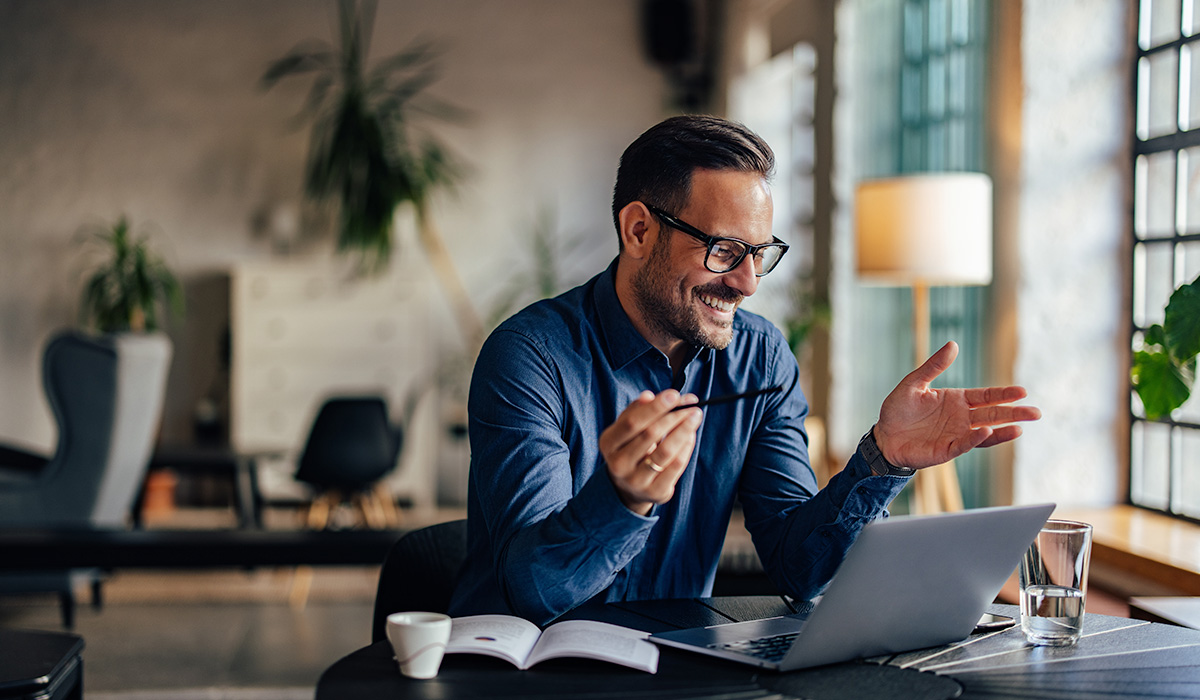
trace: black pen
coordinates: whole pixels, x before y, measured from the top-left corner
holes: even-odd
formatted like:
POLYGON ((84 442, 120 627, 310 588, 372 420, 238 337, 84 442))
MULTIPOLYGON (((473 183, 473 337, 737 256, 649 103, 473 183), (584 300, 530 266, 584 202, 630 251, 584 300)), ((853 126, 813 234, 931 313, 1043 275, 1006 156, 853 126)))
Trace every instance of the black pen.
POLYGON ((690 404, 676 406, 670 410, 674 411, 692 408, 704 407, 710 405, 730 402, 766 394, 774 393, 782 390, 783 386, 775 386, 767 388, 752 390, 747 392, 724 395, 716 397, 690 404))

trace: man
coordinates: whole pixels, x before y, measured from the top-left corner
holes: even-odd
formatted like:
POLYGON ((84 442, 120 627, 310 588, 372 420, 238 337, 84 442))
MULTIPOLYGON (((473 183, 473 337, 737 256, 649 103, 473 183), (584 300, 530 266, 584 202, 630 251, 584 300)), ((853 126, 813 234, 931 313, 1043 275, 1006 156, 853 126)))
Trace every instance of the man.
POLYGON ((737 498, 765 569, 782 591, 805 600, 823 590, 864 525, 882 514, 916 469, 943 463, 975 447, 999 444, 1021 434, 1014 422, 1038 419, 1037 408, 1011 405, 1025 395, 1023 388, 931 389, 928 385, 953 362, 958 347, 950 342, 904 380, 883 403, 878 421, 844 469, 819 492, 808 460, 803 422, 808 408, 798 382, 798 366, 781 333, 763 318, 737 309, 787 249, 771 235, 773 154, 761 139, 740 125, 711 117, 690 116, 667 119, 640 136, 622 155, 612 207, 620 245, 618 259, 591 281, 556 298, 536 303, 505 322, 488 338, 476 364, 469 398, 471 458, 468 510, 469 557, 450 607, 453 616, 498 611, 545 623, 586 602, 703 596, 710 594, 732 506, 737 498), (782 390, 705 408, 686 408, 698 400, 773 386, 782 390))

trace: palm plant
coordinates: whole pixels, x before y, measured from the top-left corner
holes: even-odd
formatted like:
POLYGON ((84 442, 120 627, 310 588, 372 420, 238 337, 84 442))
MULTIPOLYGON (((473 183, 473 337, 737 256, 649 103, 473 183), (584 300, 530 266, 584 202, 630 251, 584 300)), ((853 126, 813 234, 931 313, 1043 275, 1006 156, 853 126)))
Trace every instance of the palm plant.
POLYGON ((1141 349, 1135 351, 1131 377, 1148 419, 1155 420, 1166 417, 1188 400, 1195 382, 1198 355, 1200 351, 1200 276, 1190 283, 1180 286, 1171 296, 1165 310, 1163 323, 1150 326, 1143 334, 1141 349))
POLYGON ((163 260, 150 251, 147 238, 135 239, 131 233, 131 225, 124 215, 113 224, 93 232, 92 239, 98 243, 102 259, 83 288, 81 309, 82 325, 102 333, 119 332, 148 332, 160 329, 160 307, 166 312, 182 313, 182 296, 180 284, 163 260))
POLYGON ((428 212, 429 197, 436 188, 454 185, 462 171, 449 154, 430 134, 415 134, 414 124, 418 116, 448 119, 459 113, 453 108, 422 93, 437 78, 434 47, 427 43, 417 44, 367 67, 376 2, 339 1, 340 43, 336 47, 324 41, 307 41, 270 65, 261 79, 267 89, 285 77, 310 74, 314 77, 302 114, 313 122, 305 179, 306 194, 315 201, 334 204, 338 213, 337 250, 358 254, 361 271, 372 273, 384 270, 390 261, 393 245, 393 224, 396 208, 408 202, 413 206, 421 242, 432 257, 435 271, 448 291, 469 342, 481 343, 482 326, 428 212))

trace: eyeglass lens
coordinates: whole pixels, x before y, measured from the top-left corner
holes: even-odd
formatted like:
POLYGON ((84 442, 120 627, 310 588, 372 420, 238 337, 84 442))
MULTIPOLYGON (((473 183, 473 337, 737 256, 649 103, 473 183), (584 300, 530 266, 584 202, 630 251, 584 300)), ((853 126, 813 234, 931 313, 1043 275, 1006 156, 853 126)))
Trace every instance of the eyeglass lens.
MULTIPOLYGON (((748 251, 747 245, 732 239, 714 241, 709 247, 706 262, 706 266, 710 271, 718 273, 728 272, 739 264, 748 251)), ((756 276, 763 276, 771 271, 783 256, 784 248, 778 245, 768 245, 756 249, 751 257, 756 276)))

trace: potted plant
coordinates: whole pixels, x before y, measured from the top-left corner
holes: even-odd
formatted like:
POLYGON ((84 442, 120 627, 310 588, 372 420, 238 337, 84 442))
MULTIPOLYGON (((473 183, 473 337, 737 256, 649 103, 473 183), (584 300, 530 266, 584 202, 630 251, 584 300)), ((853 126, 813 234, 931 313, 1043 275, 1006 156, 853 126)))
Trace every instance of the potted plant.
MULTIPOLYGON (((128 217, 120 216, 114 223, 92 230, 88 240, 93 245, 94 263, 83 289, 80 316, 84 328, 102 336, 96 341, 112 348, 118 357, 113 431, 115 446, 120 441, 115 461, 121 462, 120 480, 110 479, 101 495, 102 499, 113 499, 119 512, 128 512, 132 498, 149 461, 161 419, 168 371, 173 348, 170 340, 161 330, 166 314, 183 312, 182 287, 165 262, 150 249, 148 236, 134 237, 128 217)), ((164 495, 173 501, 174 475, 164 470, 157 470, 146 478, 146 487, 153 503, 161 503, 164 495)))
POLYGON ((100 333, 131 332, 138 333, 160 330, 160 311, 182 313, 181 286, 164 261, 149 250, 148 238, 134 239, 127 217, 121 215, 116 222, 93 232, 92 240, 97 243, 99 261, 84 287, 81 306, 83 326, 100 333))
POLYGON ((1153 324, 1144 332, 1140 349, 1135 350, 1131 375, 1133 386, 1141 400, 1147 420, 1156 420, 1167 417, 1188 400, 1195 383, 1197 356, 1200 352, 1200 276, 1188 284, 1184 284, 1174 291, 1165 309, 1163 324, 1153 324))
POLYGON ((305 117, 313 121, 305 178, 305 193, 316 202, 330 204, 337 209, 337 250, 358 255, 359 269, 367 273, 381 272, 388 265, 393 247, 393 225, 396 208, 408 202, 413 208, 421 243, 431 257, 435 272, 448 293, 469 345, 476 348, 482 343, 483 327, 439 235, 429 216, 429 197, 434 190, 454 184, 462 172, 447 152, 430 134, 417 134, 414 128, 418 115, 449 118, 457 111, 422 94, 436 78, 435 54, 430 44, 419 44, 367 66, 376 3, 365 3, 363 9, 353 0, 339 1, 340 43, 336 47, 324 41, 308 41, 270 65, 262 77, 262 85, 268 89, 284 77, 313 74, 313 81, 305 106, 305 117))

